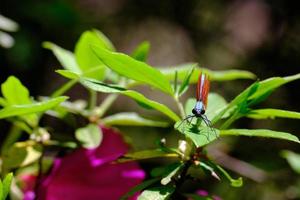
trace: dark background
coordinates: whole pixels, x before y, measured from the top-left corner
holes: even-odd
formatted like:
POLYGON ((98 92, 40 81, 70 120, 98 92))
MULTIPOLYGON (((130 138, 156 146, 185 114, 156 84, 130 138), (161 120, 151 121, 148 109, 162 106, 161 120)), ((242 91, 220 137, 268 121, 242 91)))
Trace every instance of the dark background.
MULTIPOLYGON (((148 62, 155 66, 170 66, 186 62, 197 62, 202 66, 217 70, 222 70, 234 68, 248 70, 256 74, 259 80, 274 76, 285 76, 299 73, 300 59, 300 11, 297 1, 286 1, 282 0, 264 1, 255 0, 249 1, 217 1, 181 0, 176 1, 168 0, 160 1, 138 0, 69 0, 35 1, 1 0, 0 9, 1 14, 12 19, 18 23, 20 27, 19 31, 11 34, 15 40, 15 45, 9 49, 0 48, 0 81, 3 82, 10 75, 16 75, 30 90, 32 96, 43 95, 49 95, 63 80, 53 72, 61 66, 49 51, 42 48, 41 43, 45 41, 51 41, 66 49, 73 50, 76 42, 82 32, 92 28, 96 28, 102 31, 114 44, 118 50, 128 53, 132 51, 137 44, 145 39, 151 42, 151 48, 148 62)), ((262 169, 266 170, 269 175, 267 179, 259 183, 246 178, 244 187, 240 189, 229 189, 226 184, 219 184, 209 179, 203 180, 201 187, 217 194, 225 199, 296 199, 296 194, 293 189, 298 179, 295 173, 290 170, 285 160, 280 157, 279 153, 281 149, 292 149, 296 152, 300 150, 297 145, 281 141, 246 138, 230 140, 230 154, 234 157, 248 162, 262 169)), ((299 88, 300 84, 296 81, 282 87, 271 96, 260 106, 291 110, 300 112, 299 104, 300 98, 299 88)), ((247 119, 238 121, 239 127, 250 128, 266 128, 293 133, 299 137, 299 122, 295 120, 282 119, 257 121, 247 119)), ((223 83, 212 83, 212 91, 222 94, 228 101, 249 85, 251 81, 234 81, 223 83)), ((124 128, 124 132, 132 132, 135 137, 141 130, 124 128)), ((150 138, 149 143, 158 138, 158 134, 154 133, 150 138)), ((142 137, 139 141, 136 148, 143 147, 142 137)), ((148 134, 162 130, 156 129, 150 129, 148 134)), ((117 105, 116 110, 122 107, 117 105)))

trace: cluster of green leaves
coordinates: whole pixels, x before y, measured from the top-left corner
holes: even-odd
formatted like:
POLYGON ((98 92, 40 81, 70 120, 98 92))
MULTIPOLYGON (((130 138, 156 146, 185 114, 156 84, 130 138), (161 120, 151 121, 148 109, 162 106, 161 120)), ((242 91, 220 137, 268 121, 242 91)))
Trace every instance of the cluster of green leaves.
MULTIPOLYGON (((300 113, 276 109, 252 109, 256 105, 266 99, 275 89, 289 82, 300 78, 300 74, 287 77, 276 77, 254 83, 228 103, 223 97, 215 93, 210 93, 208 101, 207 116, 215 127, 207 127, 199 119, 195 119, 190 123, 185 123, 184 119, 191 111, 195 103, 194 97, 182 102, 180 98, 187 90, 191 84, 195 84, 201 72, 207 73, 212 81, 228 81, 238 79, 254 79, 255 75, 250 72, 241 70, 214 71, 200 67, 195 62, 167 68, 149 66, 146 61, 150 46, 148 42, 141 43, 133 52, 131 56, 117 52, 111 42, 99 30, 91 30, 83 33, 76 44, 74 52, 69 51, 49 42, 44 42, 44 47, 50 49, 57 58, 64 69, 55 71, 69 81, 59 88, 49 97, 43 97, 41 102, 31 99, 28 91, 16 77, 10 77, 1 87, 3 96, 0 100, 0 105, 4 108, 0 109, 0 119, 4 118, 12 122, 14 127, 18 127, 18 131, 12 130, 5 142, 1 157, 3 161, 2 169, 5 174, 15 168, 27 166, 41 157, 41 145, 48 145, 60 143, 45 137, 47 130, 38 124, 43 112, 63 120, 68 113, 82 116, 88 119, 89 123, 75 131, 75 136, 80 144, 86 148, 94 148, 101 145, 102 134, 98 126, 99 122, 106 126, 145 126, 164 127, 173 126, 186 139, 180 140, 177 147, 166 147, 164 140, 159 143, 157 149, 153 149, 130 153, 120 158, 119 162, 162 157, 176 159, 173 164, 153 170, 152 178, 137 186, 124 196, 124 200, 138 191, 143 191, 138 199, 166 199, 173 195, 177 195, 180 185, 192 170, 203 171, 220 180, 222 178, 227 179, 234 188, 242 185, 242 178, 233 179, 225 170, 210 159, 204 151, 204 147, 220 137, 227 136, 248 136, 278 138, 300 143, 298 138, 290 133, 261 129, 229 129, 232 124, 241 117, 260 119, 282 117, 300 119, 300 113), (150 119, 135 112, 126 112, 105 116, 106 112, 119 95, 123 95, 132 99, 144 108, 155 110, 166 116, 165 120, 150 119), (149 98, 133 88, 138 85, 145 85, 164 93, 178 105, 178 112, 167 105, 149 98), (85 87, 90 93, 89 102, 81 101, 70 102, 62 95, 77 83, 85 87), (30 134, 29 141, 17 142, 20 130, 30 134), (97 92, 109 94, 101 103, 97 104, 97 92), (18 159, 13 160, 16 154, 20 155, 18 159), (9 151, 7 147, 12 147, 9 151)), ((181 194, 188 196, 193 194, 181 194)))

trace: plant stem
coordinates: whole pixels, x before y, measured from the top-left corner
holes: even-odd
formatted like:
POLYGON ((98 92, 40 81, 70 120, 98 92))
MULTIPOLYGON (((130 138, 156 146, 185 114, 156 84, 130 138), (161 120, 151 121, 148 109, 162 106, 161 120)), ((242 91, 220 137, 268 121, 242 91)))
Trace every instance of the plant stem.
POLYGON ((39 143, 42 145, 41 154, 41 155, 38 161, 38 174, 36 180, 34 189, 35 195, 34 199, 37 200, 39 199, 39 188, 41 183, 43 172, 42 164, 43 160, 44 152, 45 154, 44 149, 44 147, 42 143, 39 143))
POLYGON ((76 79, 72 79, 74 80, 71 80, 66 83, 52 94, 51 97, 56 97, 60 96, 66 92, 77 83, 78 80, 76 79))
POLYGON ((95 114, 100 118, 101 118, 113 103, 117 98, 118 96, 118 94, 110 94, 110 96, 109 94, 101 104, 100 106, 95 109, 95 114))
POLYGON ((235 112, 229 119, 224 122, 220 128, 221 129, 226 129, 236 120, 240 117, 239 112, 235 112))
POLYGON ((186 117, 186 113, 185 113, 182 103, 178 100, 180 99, 176 97, 174 98, 180 113, 182 119, 184 119, 186 117))
POLYGON ((89 108, 91 111, 96 107, 97 101, 97 92, 93 90, 89 90, 90 94, 89 104, 89 108))

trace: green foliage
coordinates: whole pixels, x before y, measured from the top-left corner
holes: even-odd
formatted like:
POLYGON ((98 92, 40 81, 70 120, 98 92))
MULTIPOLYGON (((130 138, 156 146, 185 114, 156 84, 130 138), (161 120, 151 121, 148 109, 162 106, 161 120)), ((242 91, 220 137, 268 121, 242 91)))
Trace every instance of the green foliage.
POLYGON ((8 173, 10 174, 7 174, 3 180, 3 182, 0 178, 0 200, 5 200, 10 190, 11 183, 13 178, 13 174, 12 173, 8 173))
POLYGON ((102 139, 102 134, 101 130, 97 125, 93 124, 90 124, 85 127, 77 129, 75 133, 76 139, 81 142, 82 146, 89 149, 98 147, 101 143, 102 139))
POLYGON ((123 112, 125 113, 120 113, 112 115, 109 116, 102 119, 102 121, 105 125, 110 126, 114 125, 121 126, 145 126, 164 127, 168 127, 169 125, 169 123, 168 122, 158 121, 147 119, 141 116, 136 113, 128 112, 123 112))
MULTIPOLYGON (((146 181, 135 187, 122 198, 126 199, 141 190, 139 200, 177 198, 178 194, 195 199, 212 199, 210 195, 202 197, 184 193, 182 184, 191 177, 197 179, 196 173, 202 177, 204 172, 221 181, 226 180, 233 187, 241 187, 243 183, 242 178, 235 179, 224 169, 211 159, 205 148, 213 142, 226 136, 241 136, 273 138, 300 143, 299 139, 290 133, 261 129, 254 129, 228 128, 234 125, 235 121, 243 117, 258 119, 274 118, 278 117, 300 119, 300 113, 291 111, 269 108, 254 109, 253 107, 264 100, 277 88, 289 82, 300 79, 300 74, 286 77, 275 77, 255 82, 230 101, 226 101, 220 94, 210 93, 208 97, 208 105, 204 115, 194 117, 192 111, 196 102, 195 98, 188 98, 184 105, 180 98, 188 89, 191 85, 197 82, 201 72, 207 73, 212 81, 226 81, 238 79, 255 79, 256 77, 253 73, 242 70, 215 71, 200 67, 194 63, 188 63, 170 68, 156 68, 145 63, 149 53, 150 46, 149 42, 143 42, 134 50, 131 57, 125 54, 116 52, 114 47, 107 37, 97 30, 83 32, 76 44, 74 53, 49 42, 44 42, 44 47, 52 51, 64 69, 55 71, 70 81, 58 88, 50 97, 43 97, 38 101, 31 97, 27 88, 15 77, 11 76, 1 85, 2 96, 0 100, 0 119, 8 119, 13 125, 6 139, 3 143, 1 158, 3 174, 35 164, 41 163, 43 152, 45 146, 53 146, 63 148, 76 146, 75 142, 62 141, 49 139, 52 133, 38 123, 44 114, 48 114, 71 125, 75 132, 75 137, 83 147, 90 149, 99 147, 102 141, 102 133, 99 125, 112 126, 132 126, 159 127, 154 130, 170 131, 162 128, 175 128, 172 134, 180 133, 177 146, 174 147, 174 143, 167 143, 165 138, 157 143, 157 148, 128 153, 120 157, 117 161, 122 162, 161 158, 165 160, 164 165, 153 170, 151 174, 154 178, 146 181), (153 109, 168 117, 170 121, 160 119, 129 111, 104 116, 119 95, 127 96, 135 101, 144 108, 153 109), (167 105, 150 99, 140 92, 134 90, 133 86, 144 84, 167 94, 171 103, 167 105), (73 101, 66 101, 68 97, 61 96, 76 84, 81 84, 91 93, 87 100, 73 101), (98 105, 96 92, 110 94, 98 105), (78 125, 75 119, 78 114, 83 118, 84 124, 78 125), (20 141, 23 132, 29 133, 29 139, 20 141), (174 104, 178 105, 176 110, 170 105, 174 104), (179 109, 181 117, 176 113, 179 109), (195 175, 191 172, 195 169, 195 175)), ((299 155, 285 150, 282 155, 286 158, 295 171, 299 173, 299 155)), ((0 197, 6 198, 12 175, 8 175, 0 185, 0 197)), ((49 128, 51 132, 56 130, 49 128)))
POLYGON ((147 84, 156 88, 168 94, 173 95, 174 92, 169 82, 159 71, 143 62, 138 61, 124 54, 112 52, 98 46, 92 46, 93 49, 98 58, 112 70, 121 75, 139 82, 147 84))
POLYGON ((296 173, 300 174, 300 155, 291 151, 287 150, 284 150, 281 152, 281 156, 285 158, 288 162, 291 167, 296 173))

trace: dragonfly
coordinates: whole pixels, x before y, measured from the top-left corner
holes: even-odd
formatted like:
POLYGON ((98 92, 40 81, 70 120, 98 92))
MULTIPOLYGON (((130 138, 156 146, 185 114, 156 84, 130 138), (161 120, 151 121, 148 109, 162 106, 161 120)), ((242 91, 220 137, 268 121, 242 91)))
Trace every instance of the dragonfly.
POLYGON ((180 127, 183 122, 188 121, 190 124, 194 117, 195 118, 200 119, 205 123, 207 127, 211 128, 212 131, 216 134, 214 129, 212 128, 212 124, 210 120, 207 117, 205 113, 206 113, 207 106, 208 100, 208 95, 210 87, 210 84, 209 77, 206 73, 202 72, 201 72, 199 76, 196 91, 196 103, 193 109, 192 110, 192 114, 189 115, 185 117, 178 127, 180 127))

